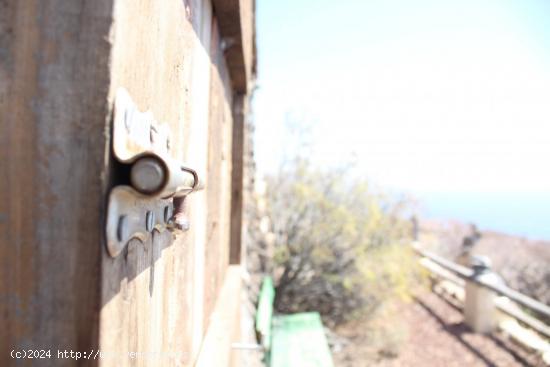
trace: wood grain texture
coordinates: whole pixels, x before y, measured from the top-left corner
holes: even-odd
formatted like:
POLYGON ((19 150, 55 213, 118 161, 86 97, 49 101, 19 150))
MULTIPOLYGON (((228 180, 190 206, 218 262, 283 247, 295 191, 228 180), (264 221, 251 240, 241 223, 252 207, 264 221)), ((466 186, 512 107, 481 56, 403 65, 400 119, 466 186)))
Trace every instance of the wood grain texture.
POLYGON ((232 82, 233 88, 236 92, 245 93, 249 92, 255 72, 255 20, 254 16, 255 12, 255 0, 212 0, 215 14, 218 19, 220 34, 225 46, 225 56, 232 82))
MULTIPOLYGON (((191 230, 174 238, 167 232, 160 234, 147 244, 135 240, 120 257, 112 259, 104 251, 102 261, 102 308, 100 316, 100 350, 115 353, 135 352, 160 356, 152 360, 125 357, 100 361, 105 366, 176 365, 192 365, 197 354, 204 334, 204 278, 208 189, 192 195, 187 199, 191 224, 191 230)), ((119 87, 125 87, 142 111, 151 110, 157 119, 168 124, 171 130, 171 155, 203 173, 207 173, 207 149, 209 118, 210 70, 209 49, 211 22, 210 2, 206 1, 184 2, 177 0, 162 1, 146 0, 118 0, 114 12, 113 45, 111 71, 112 79, 109 97, 111 101, 119 87)))
POLYGON ((208 202, 207 225, 208 230, 205 254, 205 304, 205 327, 209 322, 209 316, 214 306, 220 288, 224 280, 225 271, 229 262, 229 238, 231 191, 231 139, 232 123, 231 106, 232 94, 228 71, 221 46, 217 24, 217 19, 214 18, 212 24, 212 37, 210 55, 211 60, 210 103, 210 120, 208 136, 208 161, 207 192, 208 202))
MULTIPOLYGON (((25 0, 2 0, 0 4, 0 130, 0 222, 1 232, 0 261, 0 366, 31 364, 32 360, 13 360, 8 353, 13 349, 29 348, 86 350, 97 347, 98 313, 100 306, 99 274, 101 254, 102 213, 105 184, 103 180, 108 108, 106 96, 109 88, 109 34, 112 4, 110 0, 87 1, 25 0)), ((56 365, 74 365, 75 360, 57 360, 56 365)))
POLYGON ((233 120, 232 143, 232 184, 231 207, 230 264, 237 264, 241 263, 242 234, 243 208, 244 160, 245 128, 245 120, 247 97, 242 94, 236 94, 233 98, 233 120))
POLYGON ((52 365, 150 366, 187 366, 195 363, 224 281, 229 259, 233 109, 234 86, 210 0, 72 0, 0 0, 0 237, 0 365, 31 362, 13 360, 8 353, 14 348, 40 348, 79 351, 101 350, 103 358, 94 360, 54 359, 52 365), (157 233, 147 242, 132 241, 119 257, 111 258, 104 247, 104 215, 113 166, 110 154, 110 123, 114 97, 119 86, 127 89, 141 111, 151 110, 159 121, 168 123, 171 128, 171 155, 204 173, 207 189, 189 197, 190 231, 175 237, 170 232, 157 233))
POLYGON ((199 356, 197 360, 196 367, 226 366, 238 366, 233 358, 232 343, 236 341, 238 337, 239 321, 239 310, 241 298, 241 266, 234 265, 229 267, 224 275, 224 281, 215 308, 212 313, 211 319, 211 324, 205 337, 199 356))

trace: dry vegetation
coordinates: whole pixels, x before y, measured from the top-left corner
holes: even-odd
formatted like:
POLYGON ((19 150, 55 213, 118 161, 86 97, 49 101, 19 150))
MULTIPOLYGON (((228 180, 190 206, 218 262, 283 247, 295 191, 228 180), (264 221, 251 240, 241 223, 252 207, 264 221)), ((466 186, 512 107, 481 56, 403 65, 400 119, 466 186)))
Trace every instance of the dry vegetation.
MULTIPOLYGON (((252 295, 256 294, 259 283, 264 275, 273 275, 277 285, 276 310, 282 313, 289 313, 315 310, 320 312, 328 328, 327 334, 337 365, 348 366, 377 365, 400 365, 404 358, 414 360, 416 351, 429 344, 440 361, 449 361, 441 348, 457 349, 453 358, 458 363, 469 358, 483 364, 483 359, 463 352, 456 339, 465 331, 459 328, 440 331, 432 316, 419 309, 416 301, 409 302, 412 296, 429 295, 423 287, 423 278, 407 245, 410 241, 411 227, 408 218, 409 202, 395 200, 371 188, 366 181, 345 179, 345 171, 326 171, 314 169, 303 161, 297 161, 275 176, 268 178, 266 186, 249 206, 252 220, 248 227, 248 267, 251 273, 252 295), (419 327, 424 329, 429 342, 416 335, 419 327), (446 340, 447 346, 440 345, 439 339, 446 340)), ((473 248, 473 253, 490 254, 496 271, 500 273, 512 287, 548 303, 550 245, 495 233, 484 232, 473 248)), ((438 253, 455 260, 460 254, 464 237, 470 235, 470 226, 459 223, 439 223, 422 221, 419 239, 438 253)), ((507 353, 501 353, 499 345, 491 341, 464 334, 479 344, 484 353, 494 354, 496 360, 511 358, 507 353)), ((452 313, 434 299, 434 307, 444 314, 452 313)))
POLYGON ((319 311, 327 324, 334 325, 353 318, 372 313, 386 300, 396 296, 407 297, 410 283, 415 281, 415 263, 406 243, 411 228, 402 214, 407 207, 406 203, 392 200, 382 194, 373 192, 367 183, 360 180, 352 182, 346 181, 344 171, 327 172, 313 169, 301 160, 279 175, 269 179, 267 187, 268 211, 275 235, 273 260, 277 289, 275 304, 277 311, 287 313, 310 310, 319 311))

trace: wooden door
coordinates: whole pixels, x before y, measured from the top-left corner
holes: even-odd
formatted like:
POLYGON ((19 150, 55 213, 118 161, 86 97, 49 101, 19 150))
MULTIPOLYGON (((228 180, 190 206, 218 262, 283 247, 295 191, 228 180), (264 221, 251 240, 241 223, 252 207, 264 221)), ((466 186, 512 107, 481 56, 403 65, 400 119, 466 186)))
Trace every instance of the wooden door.
POLYGON ((230 268, 230 253, 239 253, 240 240, 234 240, 230 249, 231 226, 240 228, 240 216, 231 223, 231 213, 240 213, 239 187, 231 184, 242 179, 242 157, 234 154, 242 138, 254 61, 253 32, 254 1, 188 0, 80 0, 67 2, 56 0, 9 0, 0 3, 0 228, 0 365, 152 365, 194 365, 204 348, 219 348, 220 355, 229 355, 234 330, 227 330, 226 345, 204 344, 212 324, 224 324, 215 308, 224 302, 235 314, 239 308, 233 293, 239 292, 239 263, 230 268), (111 150, 113 107, 118 89, 126 89, 140 111, 148 111, 170 127, 170 156, 204 172, 206 189, 188 197, 189 231, 175 235, 169 231, 155 232, 145 241, 131 240, 120 255, 111 257, 105 247, 105 220, 108 197, 116 173, 111 150), (13 358, 13 352, 49 350, 50 358, 13 358))

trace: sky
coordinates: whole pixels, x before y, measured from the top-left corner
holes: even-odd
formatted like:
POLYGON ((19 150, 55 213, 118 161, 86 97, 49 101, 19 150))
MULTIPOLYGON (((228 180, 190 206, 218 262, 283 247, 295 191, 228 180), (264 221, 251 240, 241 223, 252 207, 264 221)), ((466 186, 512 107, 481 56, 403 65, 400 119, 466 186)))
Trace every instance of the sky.
POLYGON ((295 135, 287 126, 294 124, 307 127, 312 158, 317 164, 331 166, 354 161, 359 172, 383 187, 412 194, 423 201, 426 215, 478 222, 485 227, 538 238, 550 238, 550 0, 468 0, 456 1, 414 0, 370 0, 344 1, 304 0, 257 0, 258 85, 253 102, 256 155, 260 174, 275 173, 283 156, 293 154, 295 135))

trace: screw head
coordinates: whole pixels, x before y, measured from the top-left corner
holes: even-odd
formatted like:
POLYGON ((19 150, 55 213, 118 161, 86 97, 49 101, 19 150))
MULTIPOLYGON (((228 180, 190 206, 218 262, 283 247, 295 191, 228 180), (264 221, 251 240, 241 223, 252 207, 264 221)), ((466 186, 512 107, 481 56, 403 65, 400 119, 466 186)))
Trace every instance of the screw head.
POLYGON ((150 211, 147 211, 146 216, 146 229, 148 232, 152 232, 154 225, 155 220, 155 216, 154 212, 150 211))
POLYGON ((187 217, 183 216, 178 216, 175 221, 175 223, 174 223, 176 228, 182 231, 188 231, 190 228, 190 223, 187 217))

